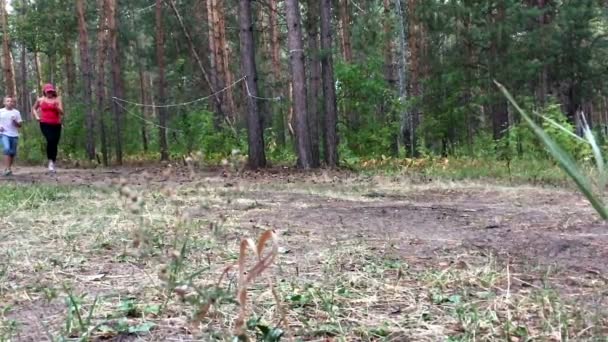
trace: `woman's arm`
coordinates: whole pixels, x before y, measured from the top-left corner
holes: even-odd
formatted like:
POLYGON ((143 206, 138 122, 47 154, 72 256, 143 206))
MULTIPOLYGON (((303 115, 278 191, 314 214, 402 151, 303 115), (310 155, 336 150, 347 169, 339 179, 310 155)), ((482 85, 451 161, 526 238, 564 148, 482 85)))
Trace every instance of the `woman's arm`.
POLYGON ((38 112, 38 110, 40 106, 40 97, 39 100, 38 98, 32 108, 32 114, 34 118, 39 121, 40 119, 38 112))

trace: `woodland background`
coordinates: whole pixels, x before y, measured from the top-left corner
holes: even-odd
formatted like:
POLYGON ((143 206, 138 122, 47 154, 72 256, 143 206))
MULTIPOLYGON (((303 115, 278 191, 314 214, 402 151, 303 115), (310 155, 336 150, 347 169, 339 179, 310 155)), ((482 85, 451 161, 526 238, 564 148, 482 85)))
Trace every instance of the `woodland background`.
MULTIPOLYGON (((42 0, 1 0, 2 22, 2 92, 18 96, 19 109, 27 116, 43 82, 57 83, 68 112, 61 147, 65 160, 93 160, 102 164, 119 164, 131 160, 165 160, 200 151, 210 161, 222 160, 236 148, 249 156, 249 165, 260 168, 269 162, 293 164, 306 168, 328 165, 360 165, 369 160, 436 156, 509 161, 549 159, 536 138, 513 111, 492 81, 502 82, 527 109, 565 125, 573 132, 581 133, 581 116, 588 120, 602 143, 608 121, 607 83, 608 61, 606 1, 512 0, 331 0, 248 0, 132 0, 42 0)), ((26 125, 21 145, 21 161, 38 163, 45 156, 35 122, 26 125)), ((588 148, 547 124, 548 132, 581 160, 589 156, 588 148)))

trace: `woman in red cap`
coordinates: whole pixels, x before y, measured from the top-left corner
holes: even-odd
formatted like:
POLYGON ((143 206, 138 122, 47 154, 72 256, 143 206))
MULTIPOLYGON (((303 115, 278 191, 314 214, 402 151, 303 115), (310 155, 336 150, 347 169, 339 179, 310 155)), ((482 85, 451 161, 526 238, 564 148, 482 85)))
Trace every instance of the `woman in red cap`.
POLYGON ((47 143, 47 157, 49 162, 48 167, 49 171, 53 173, 55 172, 55 164, 57 155, 58 145, 60 139, 62 126, 62 118, 64 114, 63 105, 60 97, 52 84, 46 84, 43 88, 43 96, 37 100, 32 109, 32 113, 36 119, 40 122, 40 127, 47 143))

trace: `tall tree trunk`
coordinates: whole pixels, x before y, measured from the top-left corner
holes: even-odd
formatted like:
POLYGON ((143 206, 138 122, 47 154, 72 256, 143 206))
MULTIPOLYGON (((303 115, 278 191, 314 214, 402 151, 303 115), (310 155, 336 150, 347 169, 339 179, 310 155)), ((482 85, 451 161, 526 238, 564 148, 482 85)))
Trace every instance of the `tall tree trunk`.
POLYGON ((331 9, 332 5, 331 0, 321 0, 321 47, 323 51, 322 62, 322 70, 323 86, 325 105, 325 144, 324 148, 325 154, 325 161, 329 167, 336 167, 339 161, 338 156, 337 114, 337 108, 334 77, 332 51, 332 46, 331 9))
POLYGON ((288 46, 290 57, 292 84, 293 82, 293 106, 295 118, 296 143, 298 159, 298 167, 305 169, 309 169, 313 166, 312 157, 311 139, 308 125, 306 77, 305 66, 305 59, 300 10, 298 0, 286 0, 285 4, 286 8, 286 15, 288 30, 288 46))
MULTIPOLYGON (((276 97, 281 96, 281 92, 283 91, 283 85, 281 69, 280 54, 280 34, 278 17, 278 8, 277 4, 278 0, 269 0, 269 9, 270 13, 269 18, 271 51, 272 77, 272 96, 276 97)), ((287 123, 281 105, 277 103, 274 106, 275 126, 277 129, 277 144, 280 146, 285 146, 286 142, 286 127, 287 123)))
POLYGON ((85 124, 86 128, 86 149, 87 157, 91 160, 95 160, 95 116, 92 104, 92 71, 89 53, 87 24, 85 14, 85 0, 77 0, 76 4, 79 30, 79 40, 80 52, 81 68, 83 76, 84 96, 83 100, 86 110, 85 124))
POLYGON ((310 74, 310 78, 308 84, 308 103, 309 125, 311 138, 312 158, 313 167, 320 167, 319 118, 320 116, 319 109, 321 90, 321 68, 319 44, 319 26, 320 4, 318 0, 308 0, 308 10, 306 20, 306 28, 309 54, 308 59, 308 69, 310 74))
MULTIPOLYGON (((21 99, 20 106, 25 119, 28 120, 31 118, 31 105, 30 107, 31 100, 30 96, 31 96, 28 86, 28 73, 27 48, 25 44, 21 44, 20 64, 21 82, 20 92, 21 94, 20 100, 21 99)), ((26 0, 21 0, 21 5, 22 7, 19 13, 21 20, 25 20, 27 12, 27 5, 26 0)))
MULTIPOLYGON (((418 8, 418 0, 408 0, 408 9, 407 14, 409 18, 408 22, 409 26, 408 31, 408 43, 410 56, 409 75, 409 94, 413 97, 422 97, 420 80, 420 76, 422 72, 422 67, 423 51, 422 47, 423 41, 422 24, 418 18, 418 14, 416 12, 418 8)), ((419 123, 419 119, 420 111, 417 104, 410 109, 409 117, 410 121, 409 125, 410 133, 409 140, 411 155, 417 158, 418 154, 417 130, 419 123)))
POLYGON ((37 92, 41 93, 43 86, 42 73, 42 69, 40 57, 40 53, 38 51, 34 51, 34 65, 36 77, 37 85, 37 92))
POLYGON ((351 21, 349 0, 338 0, 339 8, 340 30, 340 37, 342 48, 343 58, 346 63, 352 63, 353 59, 353 53, 351 40, 350 33, 351 35, 350 21, 351 21))
MULTIPOLYGON (((504 21, 506 16, 506 9, 504 3, 499 3, 495 14, 493 20, 496 32, 490 44, 491 63, 490 70, 491 79, 501 79, 500 74, 500 69, 505 67, 502 62, 506 52, 506 41, 507 37, 503 34, 503 29, 500 27, 505 25, 504 21)), ((494 139, 497 140, 503 137, 509 125, 508 104, 492 83, 490 86, 494 94, 493 104, 491 109, 493 134, 494 139)))
MULTIPOLYGON (((149 103, 147 93, 146 84, 146 73, 143 69, 143 65, 141 63, 138 68, 139 79, 140 83, 140 96, 141 102, 144 106, 142 113, 145 119, 149 117, 147 107, 149 103)), ((148 135, 147 131, 146 122, 142 120, 141 129, 142 146, 144 152, 148 152, 148 135)))
MULTIPOLYGON (((394 49, 394 44, 393 37, 394 27, 391 12, 391 0, 383 0, 383 5, 384 15, 383 19, 384 41, 384 66, 385 80, 388 88, 392 90, 395 88, 396 84, 395 72, 394 49)), ((382 104, 382 110, 378 119, 387 123, 390 124, 395 118, 391 107, 392 105, 388 99, 382 104)), ((392 139, 391 150, 392 155, 395 156, 398 154, 398 142, 399 136, 398 134, 394 134, 392 139)))
POLYGON ((216 89, 213 80, 212 64, 210 59, 212 58, 209 44, 204 42, 208 42, 208 30, 207 26, 209 25, 208 19, 207 0, 195 0, 195 4, 193 10, 194 11, 193 16, 195 24, 192 29, 194 42, 198 55, 203 57, 202 61, 206 68, 208 75, 208 79, 200 79, 200 88, 207 93, 212 93, 212 89, 216 89), (205 56, 209 56, 209 59, 206 59, 205 56))
MULTIPOLYGON (((117 4, 117 0, 108 0, 108 19, 109 41, 109 51, 112 75, 112 88, 113 96, 119 98, 123 98, 122 85, 122 74, 120 56, 118 44, 117 4)), ((116 161, 118 165, 122 165, 123 160, 122 139, 123 114, 122 109, 114 100, 113 102, 114 124, 116 137, 115 144, 116 161)))
MULTIPOLYGON (((224 64, 221 44, 220 40, 219 21, 219 16, 217 12, 217 7, 218 0, 207 0, 209 36, 209 43, 211 71, 211 82, 215 90, 216 89, 223 89, 226 85, 225 81, 223 78, 224 74, 223 70, 224 64)), ((225 120, 227 113, 226 96, 226 92, 222 92, 217 95, 219 102, 215 104, 215 112, 216 114, 214 122, 216 129, 219 129, 221 124, 225 120)))
MULTIPOLYGON (((408 97, 407 88, 407 79, 408 63, 407 59, 408 53, 408 43, 406 35, 406 20, 407 18, 404 14, 402 3, 402 0, 396 0, 395 2, 397 18, 399 23, 398 27, 399 33, 398 64, 398 87, 399 97, 402 103, 406 102, 408 97)), ((411 123, 410 116, 407 109, 403 109, 400 120, 400 140, 406 149, 406 151, 413 155, 411 140, 411 123)))
POLYGON ((27 50, 24 44, 21 47, 20 63, 21 73, 21 88, 20 86, 21 98, 20 105, 24 115, 25 120, 30 118, 30 103, 29 98, 30 94, 28 90, 27 81, 28 74, 27 71, 27 50))
POLYGON ((266 161, 264 149, 263 124, 259 113, 259 109, 257 99, 258 94, 257 75, 257 71, 255 59, 255 43, 253 33, 253 28, 251 8, 251 0, 239 0, 240 44, 243 71, 246 78, 245 85, 248 89, 247 103, 248 149, 248 163, 251 168, 256 169, 266 166, 266 161))
POLYGON ((237 112, 231 86, 234 81, 234 77, 230 68, 231 54, 228 41, 226 37, 226 17, 224 5, 224 1, 220 0, 221 1, 216 1, 218 25, 217 27, 219 32, 219 40, 222 59, 224 64, 222 68, 224 75, 223 77, 226 87, 231 87, 225 90, 226 98, 226 106, 227 110, 225 113, 232 123, 236 121, 236 112, 237 112))
POLYGON ((13 61, 11 53, 11 46, 9 33, 8 28, 8 23, 6 9, 6 0, 0 0, 0 11, 1 21, 3 36, 3 44, 2 42, 3 52, 5 89, 7 95, 15 97, 17 96, 17 91, 16 84, 13 61))
POLYGON ((108 56, 107 52, 108 44, 108 15, 107 0, 98 0, 99 18, 97 41, 97 59, 96 63, 97 69, 97 83, 96 87, 97 93, 97 106, 98 114, 97 123, 100 134, 102 158, 102 162, 104 166, 108 166, 109 162, 107 138, 107 132, 105 119, 106 115, 106 103, 105 96, 106 92, 105 69, 106 60, 108 56))
MULTIPOLYGON (((146 120, 141 122, 141 129, 142 147, 144 152, 148 152, 149 146, 147 127, 147 119, 152 116, 149 114, 150 110, 149 104, 150 104, 147 86, 148 84, 148 80, 146 60, 142 53, 144 35, 141 31, 135 39, 134 50, 134 54, 135 58, 138 62, 138 70, 140 93, 140 102, 145 105, 142 108, 142 115, 146 120)), ((134 28, 136 23, 132 22, 134 28)))
MULTIPOLYGON (((164 44, 163 10, 163 0, 156 0, 156 53, 158 69, 158 103, 162 105, 166 99, 165 98, 165 89, 166 85, 165 80, 165 67, 164 44)), ((166 129, 167 119, 166 108, 162 107, 158 107, 159 127, 159 142, 160 146, 161 160, 165 161, 169 159, 167 139, 166 129)))
POLYGON ((545 32, 545 27, 548 23, 550 17, 544 11, 546 10, 547 0, 537 0, 537 5, 539 9, 544 12, 538 17, 539 27, 541 31, 540 38, 540 49, 541 53, 540 60, 543 61, 543 64, 540 71, 538 83, 538 91, 537 89, 539 104, 543 107, 545 104, 547 99, 549 83, 548 76, 548 62, 546 62, 546 43, 547 38, 545 32))
POLYGON ((64 58, 66 73, 66 92, 68 96, 75 96, 75 87, 76 77, 75 75, 76 71, 76 67, 74 63, 74 57, 72 47, 69 43, 66 45, 64 58))

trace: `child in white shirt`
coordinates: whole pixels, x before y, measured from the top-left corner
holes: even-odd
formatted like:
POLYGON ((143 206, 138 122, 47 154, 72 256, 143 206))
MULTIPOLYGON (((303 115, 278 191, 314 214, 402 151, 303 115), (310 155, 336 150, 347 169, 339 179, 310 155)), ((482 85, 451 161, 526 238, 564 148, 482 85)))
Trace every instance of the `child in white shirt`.
POLYGON ((19 129, 22 124, 22 119, 19 111, 15 109, 16 100, 12 97, 8 96, 4 100, 4 108, 0 109, 0 140, 5 158, 5 169, 3 173, 4 176, 10 176, 12 173, 12 166, 17 152, 17 148, 19 133, 19 129))

